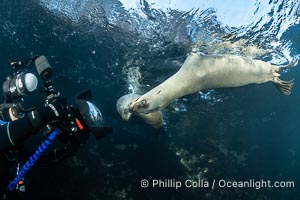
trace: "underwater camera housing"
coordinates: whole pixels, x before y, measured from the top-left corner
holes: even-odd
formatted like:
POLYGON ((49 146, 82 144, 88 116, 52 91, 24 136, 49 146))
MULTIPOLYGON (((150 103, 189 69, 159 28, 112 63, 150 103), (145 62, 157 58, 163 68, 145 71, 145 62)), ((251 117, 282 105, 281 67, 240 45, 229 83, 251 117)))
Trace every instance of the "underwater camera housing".
MULTIPOLYGON (((103 121, 102 113, 91 101, 93 97, 91 92, 92 91, 88 90, 81 93, 75 97, 75 106, 69 106, 76 110, 71 112, 75 113, 75 117, 79 119, 80 123, 84 126, 79 125, 77 120, 75 124, 77 123, 77 127, 74 127, 70 130, 76 130, 77 128, 82 129, 87 129, 87 131, 92 133, 98 139, 102 138, 112 132, 112 128, 110 127, 104 126, 103 121)), ((40 56, 35 59, 35 63, 36 69, 40 77, 43 79, 45 87, 42 91, 47 93, 47 100, 60 96, 60 91, 56 90, 52 83, 52 79, 53 73, 52 68, 45 56, 40 56)))
MULTIPOLYGON (((103 121, 102 113, 91 101, 93 97, 91 92, 92 91, 88 90, 81 93, 75 97, 75 106, 71 105, 66 107, 70 110, 66 111, 72 113, 76 119, 72 124, 76 124, 78 126, 74 126, 68 129, 70 133, 71 132, 76 132, 79 128, 83 132, 91 132, 98 139, 102 138, 112 132, 112 128, 110 127, 104 126, 103 121)), ((52 68, 45 56, 40 56, 35 59, 35 63, 36 69, 40 77, 43 79, 45 87, 40 91, 46 92, 47 100, 58 97, 61 93, 54 87, 52 83, 52 79, 53 73, 52 68)), ((66 129, 64 126, 62 129, 66 129)))

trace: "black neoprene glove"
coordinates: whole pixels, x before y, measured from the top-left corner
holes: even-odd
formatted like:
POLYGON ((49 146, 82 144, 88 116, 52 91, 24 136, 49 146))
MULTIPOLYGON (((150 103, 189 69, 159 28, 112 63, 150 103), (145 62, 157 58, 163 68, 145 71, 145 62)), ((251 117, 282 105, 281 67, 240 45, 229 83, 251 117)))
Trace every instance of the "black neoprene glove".
POLYGON ((46 103, 35 110, 27 114, 28 117, 32 126, 33 130, 34 131, 38 130, 48 124, 52 124, 53 123, 58 122, 67 118, 66 103, 66 99, 64 98, 57 98, 47 103, 46 103))

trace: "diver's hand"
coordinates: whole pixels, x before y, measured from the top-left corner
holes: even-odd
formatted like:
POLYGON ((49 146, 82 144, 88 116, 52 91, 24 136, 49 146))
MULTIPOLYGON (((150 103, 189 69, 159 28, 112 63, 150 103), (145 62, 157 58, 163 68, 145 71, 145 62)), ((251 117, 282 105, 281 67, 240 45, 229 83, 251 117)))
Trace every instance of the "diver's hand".
POLYGON ((45 120, 49 122, 53 122, 57 121, 66 120, 68 115, 68 109, 67 100, 66 98, 58 97, 54 99, 45 103, 45 108, 50 111, 47 119, 47 116, 45 120))
POLYGON ((33 130, 35 131, 43 127, 48 124, 53 124, 61 121, 65 121, 68 117, 67 106, 68 108, 66 98, 63 98, 60 97, 53 99, 50 101, 46 101, 43 105, 39 107, 35 110, 27 114, 28 117, 31 123, 33 130))

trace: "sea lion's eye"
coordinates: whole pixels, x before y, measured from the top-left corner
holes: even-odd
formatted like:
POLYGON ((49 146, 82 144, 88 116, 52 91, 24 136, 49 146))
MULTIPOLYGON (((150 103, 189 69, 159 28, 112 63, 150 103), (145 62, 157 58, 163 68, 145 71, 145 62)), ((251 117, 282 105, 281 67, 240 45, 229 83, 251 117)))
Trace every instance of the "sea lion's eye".
POLYGON ((143 99, 140 104, 141 107, 145 108, 147 105, 147 101, 144 99, 143 99))

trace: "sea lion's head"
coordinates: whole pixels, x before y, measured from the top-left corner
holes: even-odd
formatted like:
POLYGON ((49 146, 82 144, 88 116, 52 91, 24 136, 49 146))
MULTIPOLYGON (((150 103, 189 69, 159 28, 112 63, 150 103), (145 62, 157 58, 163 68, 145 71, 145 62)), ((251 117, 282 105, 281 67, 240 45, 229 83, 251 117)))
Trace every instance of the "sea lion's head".
POLYGON ((141 95, 133 94, 128 94, 119 98, 116 105, 117 110, 123 120, 128 121, 132 115, 132 112, 130 112, 129 107, 130 103, 135 99, 139 97, 141 95))
POLYGON ((116 107, 118 112, 124 121, 128 121, 131 117, 134 113, 135 115, 140 117, 148 124, 155 128, 159 128, 162 127, 163 123, 162 113, 160 111, 156 112, 149 112, 149 114, 145 114, 139 111, 135 112, 130 110, 130 107, 131 103, 138 99, 140 96, 141 95, 133 94, 127 94, 118 99, 116 107))
POLYGON ((129 111, 135 113, 142 113, 146 114, 159 111, 160 109, 160 107, 155 105, 152 103, 151 104, 151 100, 147 100, 145 97, 141 96, 132 101, 129 106, 129 111))

